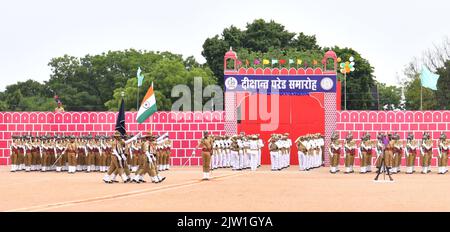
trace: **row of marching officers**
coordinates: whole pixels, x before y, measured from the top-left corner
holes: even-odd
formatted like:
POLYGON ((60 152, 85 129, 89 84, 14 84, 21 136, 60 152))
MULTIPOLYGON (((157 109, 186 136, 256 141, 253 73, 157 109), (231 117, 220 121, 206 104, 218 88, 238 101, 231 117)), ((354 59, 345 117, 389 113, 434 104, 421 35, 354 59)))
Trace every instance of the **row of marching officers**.
MULTIPOLYGON (((406 174, 411 174, 415 172, 414 168, 416 157, 420 157, 420 164, 422 168, 421 173, 426 174, 431 172, 430 166, 432 158, 433 142, 429 133, 424 131, 421 141, 415 139, 412 133, 408 134, 406 141, 401 141, 398 133, 386 133, 380 132, 377 136, 377 140, 371 140, 370 134, 366 133, 361 139, 360 145, 358 146, 351 133, 347 135, 342 145, 340 141, 337 133, 333 133, 329 148, 331 173, 335 173, 339 172, 339 161, 342 150, 344 154, 345 172, 346 174, 354 172, 354 160, 357 155, 360 160, 360 173, 364 173, 371 172, 373 152, 377 153, 375 164, 378 169, 384 164, 391 174, 400 173, 401 169, 402 159, 404 156, 406 165, 406 174)), ((438 173, 443 174, 447 173, 448 157, 450 150, 450 141, 444 133, 442 133, 437 141, 438 161, 438 173)))

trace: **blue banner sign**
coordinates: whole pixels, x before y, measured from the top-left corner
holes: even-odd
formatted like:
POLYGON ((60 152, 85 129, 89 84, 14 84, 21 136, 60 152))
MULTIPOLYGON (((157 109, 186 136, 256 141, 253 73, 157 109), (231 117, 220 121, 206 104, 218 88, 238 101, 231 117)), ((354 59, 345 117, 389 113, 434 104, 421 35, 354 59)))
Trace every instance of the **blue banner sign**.
POLYGON ((225 87, 226 91, 235 92, 245 91, 246 92, 254 92, 270 94, 291 95, 303 95, 316 92, 336 92, 336 75, 224 75, 225 83, 225 87))

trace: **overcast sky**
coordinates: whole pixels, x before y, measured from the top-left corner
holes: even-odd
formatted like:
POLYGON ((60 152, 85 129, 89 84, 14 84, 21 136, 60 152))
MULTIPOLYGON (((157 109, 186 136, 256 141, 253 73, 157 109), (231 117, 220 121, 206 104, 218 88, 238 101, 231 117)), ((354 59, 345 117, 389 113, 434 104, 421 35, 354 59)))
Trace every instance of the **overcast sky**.
POLYGON ((442 41, 445 36, 450 36, 450 21, 448 17, 450 6, 450 1, 444 0, 415 1, 411 0, 378 0, 373 2, 352 0, 264 1, 224 0, 172 1, 168 0, 150 1, 83 0, 69 1, 46 0, 32 1, 16 0, 12 1, 0 0, 0 92, 8 85, 31 78, 41 82, 49 79, 50 69, 47 65, 51 58, 64 55, 83 56, 87 54, 98 54, 109 50, 136 49, 160 51, 169 51, 187 56, 193 55, 200 62, 206 62, 201 55, 203 41, 207 38, 221 33, 224 28, 234 25, 244 30, 245 24, 258 18, 271 19, 286 26, 289 31, 316 35, 319 45, 325 46, 335 45, 354 48, 375 67, 375 74, 378 80, 391 84, 396 84, 396 73, 402 74, 403 67, 415 56, 420 56, 423 51, 442 41))

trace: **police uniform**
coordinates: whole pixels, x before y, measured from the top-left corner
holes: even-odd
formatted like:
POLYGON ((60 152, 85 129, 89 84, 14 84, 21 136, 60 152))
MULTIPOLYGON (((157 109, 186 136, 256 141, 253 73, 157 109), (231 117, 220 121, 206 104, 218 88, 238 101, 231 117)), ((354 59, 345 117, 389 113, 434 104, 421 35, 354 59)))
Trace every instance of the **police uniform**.
POLYGON ((411 132, 408 136, 407 141, 405 152, 406 164, 406 172, 407 174, 411 174, 416 171, 414 171, 415 162, 417 151, 418 145, 417 140, 414 139, 414 136, 411 132))
POLYGON ((365 134, 363 138, 361 139, 360 148, 360 160, 361 158, 360 165, 360 173, 364 173, 371 172, 371 168, 372 150, 372 143, 370 139, 370 135, 369 134, 365 134))
POLYGON ((204 132, 204 137, 200 140, 198 146, 196 147, 200 147, 202 150, 203 173, 203 180, 209 180, 210 176, 210 172, 211 166, 210 167, 211 161, 211 155, 213 143, 212 138, 210 135, 209 137, 207 132, 204 132))
POLYGON ((335 132, 334 131, 331 137, 331 142, 329 150, 330 158, 330 164, 331 168, 330 173, 334 174, 340 171, 339 168, 340 156, 341 152, 341 148, 338 134, 335 132))
POLYGON ((27 137, 26 141, 24 143, 25 156, 24 160, 25 170, 27 172, 31 171, 32 165, 33 167, 32 160, 32 152, 33 148, 31 140, 31 137, 27 137))
POLYGON ((259 142, 257 136, 254 135, 249 142, 249 146, 250 162, 250 166, 252 171, 256 171, 256 170, 258 166, 258 158, 259 142))
POLYGON ((239 156, 237 161, 238 165, 238 170, 243 170, 244 168, 244 160, 245 152, 243 136, 240 136, 237 141, 238 146, 239 150, 238 154, 239 156))
POLYGON ((26 151, 24 145, 25 136, 23 136, 19 137, 20 141, 19 139, 17 145, 18 151, 18 170, 21 170, 19 171, 25 170, 25 157, 26 151))
MULTIPOLYGON (((94 141, 90 140, 91 141, 86 141, 86 144, 81 143, 77 146, 79 146, 79 156, 81 153, 82 157, 84 153, 85 155, 86 153, 85 158, 86 172, 96 171, 95 170, 95 153, 96 147, 94 143, 94 141)), ((84 160, 82 159, 84 158, 79 158, 80 161, 84 160)), ((81 170, 81 165, 80 168, 81 170)))
POLYGON ((42 139, 42 143, 40 146, 40 153, 42 158, 42 162, 41 171, 44 172, 48 171, 50 164, 50 152, 51 148, 49 142, 47 138, 43 136, 41 139, 42 139))
POLYGON ((244 163, 243 169, 247 169, 250 168, 250 140, 249 142, 250 137, 249 136, 245 136, 245 138, 243 142, 244 149, 244 156, 243 165, 244 163))
POLYGON ((155 154, 156 150, 156 143, 152 134, 149 131, 145 137, 146 141, 142 143, 142 147, 141 148, 142 154, 139 158, 139 166, 134 178, 133 177, 133 182, 138 183, 145 182, 144 177, 146 173, 150 176, 152 183, 159 183, 165 180, 166 178, 159 175, 157 168, 155 164, 156 160, 155 154))
POLYGON ((230 142, 231 140, 230 146, 231 162, 232 170, 234 171, 239 170, 239 152, 238 139, 237 135, 233 135, 235 136, 232 136, 230 142))
POLYGON ((68 173, 74 173, 76 172, 77 158, 77 145, 75 142, 75 137, 71 136, 70 138, 70 142, 67 144, 66 149, 62 152, 65 153, 67 152, 68 156, 68 173))
POLYGON ((306 171, 306 155, 307 151, 306 147, 304 143, 304 139, 306 139, 302 136, 301 136, 297 138, 296 142, 298 151, 298 155, 299 169, 301 171, 306 171))
POLYGON ((165 161, 164 159, 165 163, 164 170, 169 170, 170 168, 170 157, 172 145, 172 141, 168 138, 167 137, 165 144, 166 148, 165 146, 165 157, 164 155, 165 161))
POLYGON ((59 136, 58 135, 55 145, 56 163, 56 170, 57 172, 61 172, 62 170, 62 168, 65 164, 65 162, 63 158, 64 145, 59 136))
POLYGON ((16 136, 12 136, 12 142, 10 146, 10 151, 11 167, 10 171, 13 172, 17 171, 18 169, 18 159, 19 149, 17 145, 17 138, 16 136))
POLYGON ((279 167, 278 161, 279 149, 276 142, 278 141, 277 137, 274 135, 273 134, 270 140, 269 138, 269 143, 268 145, 270 153, 271 165, 271 169, 272 171, 276 171, 281 170, 279 167))
POLYGON ((345 172, 346 174, 354 172, 353 168, 355 152, 356 152, 356 144, 354 140, 353 141, 353 136, 350 134, 349 134, 346 139, 344 147, 345 149, 345 156, 344 154, 345 162, 345 168, 346 168, 345 172))
POLYGON ((131 171, 133 172, 137 172, 141 149, 142 146, 141 146, 139 141, 137 141, 133 143, 130 148, 130 154, 132 154, 131 161, 131 171))
POLYGON ((400 172, 400 168, 402 157, 403 147, 398 134, 394 134, 393 139, 394 139, 393 162, 393 168, 392 173, 398 173, 400 172))
POLYGON ((432 142, 428 133, 424 133, 423 138, 423 139, 421 146, 422 164, 422 173, 425 174, 431 172, 430 167, 431 160, 432 156, 432 142))
POLYGON ((219 141, 219 137, 215 137, 213 144, 213 149, 211 159, 211 169, 214 170, 218 168, 219 164, 219 148, 220 146, 219 141))
POLYGON ((262 139, 261 138, 260 139, 258 134, 258 136, 258 167, 262 166, 261 165, 261 161, 262 149, 264 147, 264 143, 262 139))
POLYGON ((226 160, 225 164, 227 168, 230 168, 232 166, 231 163, 231 140, 229 136, 226 136, 225 139, 225 144, 226 160))
POLYGON ((388 134, 389 141, 385 147, 384 148, 384 158, 387 169, 389 169, 389 172, 391 172, 393 164, 393 155, 395 142, 394 141, 391 134, 388 134))
POLYGON ((439 174, 444 174, 448 172, 447 166, 448 164, 449 145, 449 141, 447 139, 446 135, 443 133, 441 133, 441 135, 438 141, 438 166, 439 174))
POLYGON ((114 141, 112 147, 112 161, 109 169, 107 173, 108 176, 105 176, 104 179, 105 182, 107 182, 109 176, 111 181, 116 183, 115 179, 116 175, 121 177, 123 182, 126 183, 129 181, 128 176, 124 173, 124 169, 127 164, 126 159, 126 157, 124 153, 125 143, 121 138, 121 136, 120 132, 116 131, 114 135, 115 140, 114 141))
POLYGON ((286 147, 284 161, 286 167, 289 167, 290 165, 290 155, 291 151, 292 141, 289 137, 289 133, 285 133, 284 135, 285 137, 284 139, 286 143, 285 145, 286 147))

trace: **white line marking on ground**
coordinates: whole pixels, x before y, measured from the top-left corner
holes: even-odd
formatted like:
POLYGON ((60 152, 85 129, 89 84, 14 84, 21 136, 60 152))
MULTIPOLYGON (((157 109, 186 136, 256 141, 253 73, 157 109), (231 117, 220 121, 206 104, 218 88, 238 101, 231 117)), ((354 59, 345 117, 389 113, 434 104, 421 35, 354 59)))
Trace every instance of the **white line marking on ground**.
MULTIPOLYGON (((29 207, 15 209, 4 211, 7 212, 21 212, 25 211, 32 212, 36 212, 63 207, 70 206, 78 204, 98 202, 114 199, 120 199, 148 194, 156 193, 163 191, 177 189, 187 187, 194 185, 206 183, 205 181, 197 180, 193 181, 190 181, 178 184, 176 184, 154 188, 150 188, 117 194, 78 200, 62 202, 48 204, 29 207)), ((241 176, 245 174, 249 174, 251 172, 246 172, 244 173, 240 173, 228 175, 224 175, 213 177, 211 181, 218 179, 226 179, 234 177, 241 176)))

